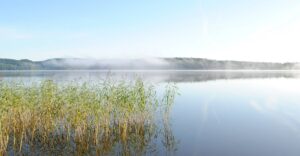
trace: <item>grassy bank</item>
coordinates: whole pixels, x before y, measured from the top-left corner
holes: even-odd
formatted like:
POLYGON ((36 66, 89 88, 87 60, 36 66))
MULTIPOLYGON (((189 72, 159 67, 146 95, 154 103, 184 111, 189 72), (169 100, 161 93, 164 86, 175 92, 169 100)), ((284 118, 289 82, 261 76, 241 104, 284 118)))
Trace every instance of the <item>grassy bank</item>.
POLYGON ((34 153, 78 154, 79 155, 86 154, 101 155, 116 152, 123 155, 141 154, 147 150, 158 132, 155 120, 158 112, 162 112, 161 118, 166 117, 173 102, 176 92, 176 88, 171 85, 166 87, 164 96, 160 99, 156 94, 155 89, 153 85, 146 84, 138 78, 135 82, 115 82, 108 80, 96 83, 79 83, 59 84, 49 80, 34 84, 12 83, 0 82, 0 155, 7 154, 7 152, 27 154, 34 153))

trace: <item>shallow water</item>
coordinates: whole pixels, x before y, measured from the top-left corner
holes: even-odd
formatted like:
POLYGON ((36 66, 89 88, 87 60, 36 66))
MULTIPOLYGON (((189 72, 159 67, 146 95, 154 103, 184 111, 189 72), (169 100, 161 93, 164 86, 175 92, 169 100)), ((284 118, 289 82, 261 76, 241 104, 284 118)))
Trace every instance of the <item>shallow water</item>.
MULTIPOLYGON (((163 148, 157 147, 158 155, 198 155, 217 156, 248 155, 263 156, 270 155, 274 156, 278 155, 300 155, 300 72, 298 71, 0 71, 0 81, 13 81, 36 82, 45 79, 51 79, 58 82, 81 81, 98 81, 104 79, 109 76, 115 79, 132 79, 136 77, 141 77, 146 81, 157 83, 159 89, 160 85, 169 82, 176 82, 181 95, 176 97, 175 103, 171 111, 170 124, 170 132, 174 137, 176 144, 176 151, 172 151, 168 154, 163 148)), ((159 147, 162 143, 157 143, 159 147)))

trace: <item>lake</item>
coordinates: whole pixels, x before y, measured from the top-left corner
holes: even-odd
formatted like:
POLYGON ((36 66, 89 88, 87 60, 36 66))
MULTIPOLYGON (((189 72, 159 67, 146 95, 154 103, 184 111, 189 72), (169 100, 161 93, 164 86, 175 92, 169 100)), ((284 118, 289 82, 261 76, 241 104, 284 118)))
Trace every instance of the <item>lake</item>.
POLYGON ((176 96, 175 102, 170 113, 170 119, 169 132, 173 138, 172 151, 168 151, 161 147, 163 143, 157 142, 157 152, 153 155, 185 155, 224 156, 254 156, 264 156, 268 155, 277 156, 287 155, 292 156, 300 155, 300 71, 0 71, 0 81, 11 81, 38 82, 44 79, 50 79, 60 83, 72 81, 81 82, 90 81, 90 82, 102 80, 108 77, 118 80, 123 79, 131 79, 139 77, 148 82, 156 84, 159 93, 161 86, 167 83, 174 82, 179 89, 180 95, 176 96))

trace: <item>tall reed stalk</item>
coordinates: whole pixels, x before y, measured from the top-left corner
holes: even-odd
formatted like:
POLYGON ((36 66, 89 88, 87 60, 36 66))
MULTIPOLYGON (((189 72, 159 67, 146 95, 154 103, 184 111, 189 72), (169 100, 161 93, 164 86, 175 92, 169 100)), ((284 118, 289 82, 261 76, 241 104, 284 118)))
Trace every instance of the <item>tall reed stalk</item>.
POLYGON ((40 83, 32 84, 0 82, 0 155, 5 155, 8 151, 17 154, 35 153, 46 154, 73 154, 82 155, 86 154, 99 155, 111 154, 111 152, 118 152, 115 154, 130 155, 143 154, 148 148, 157 134, 156 126, 154 121, 156 110, 163 109, 168 113, 176 93, 173 86, 168 86, 165 91, 165 95, 163 99, 158 99, 156 93, 154 86, 145 83, 140 79, 129 82, 121 81, 115 82, 109 79, 102 82, 94 83, 77 83, 59 84, 50 80, 46 80, 40 83))

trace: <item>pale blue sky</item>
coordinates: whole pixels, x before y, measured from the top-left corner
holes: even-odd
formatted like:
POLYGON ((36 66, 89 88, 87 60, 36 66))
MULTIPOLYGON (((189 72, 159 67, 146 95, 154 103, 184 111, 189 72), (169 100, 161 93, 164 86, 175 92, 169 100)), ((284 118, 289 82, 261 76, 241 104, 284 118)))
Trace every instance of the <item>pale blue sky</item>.
POLYGON ((62 57, 105 58, 119 58, 126 57, 130 58, 153 57, 199 57, 217 59, 225 59, 259 61, 300 61, 300 0, 294 0, 112 0, 108 1, 100 0, 47 0, 0 0, 0 58, 6 58, 42 60, 47 58, 62 57))

